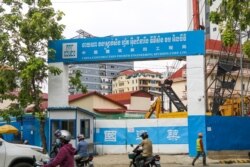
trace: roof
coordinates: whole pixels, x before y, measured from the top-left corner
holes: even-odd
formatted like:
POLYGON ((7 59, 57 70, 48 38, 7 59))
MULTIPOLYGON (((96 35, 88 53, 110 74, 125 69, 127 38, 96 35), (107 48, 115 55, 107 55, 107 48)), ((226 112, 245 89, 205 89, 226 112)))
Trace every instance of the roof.
POLYGON ((167 78, 170 79, 174 79, 183 77, 183 71, 186 70, 186 65, 185 65, 182 67, 174 73, 169 77, 167 78))
POLYGON ((99 113, 125 113, 126 111, 126 109, 104 109, 96 108, 93 110, 99 113))
POLYGON ((160 75, 162 73, 152 71, 148 69, 138 70, 134 71, 136 70, 129 69, 128 70, 124 70, 119 73, 118 76, 123 75, 130 76, 134 74, 143 73, 158 74, 160 75))
POLYGON ((152 71, 148 69, 144 69, 142 70, 138 70, 134 72, 137 73, 147 73, 156 74, 160 74, 162 73, 152 71))
POLYGON ((206 51, 209 50, 216 51, 220 51, 224 50, 225 52, 225 50, 229 51, 233 53, 240 53, 240 46, 236 44, 231 47, 224 47, 222 41, 210 39, 206 40, 206 51))
POLYGON ((94 95, 96 95, 109 101, 116 104, 125 109, 126 109, 126 105, 125 107, 122 103, 120 103, 117 101, 113 100, 113 99, 103 95, 95 91, 91 92, 90 92, 86 94, 78 94, 70 95, 69 98, 69 102, 71 102, 81 99, 94 95))
POLYGON ((49 106, 48 111, 63 111, 61 110, 67 111, 71 110, 72 112, 72 110, 79 111, 91 116, 96 117, 96 114, 95 114, 91 112, 86 110, 79 107, 65 106, 67 107, 50 107, 49 106))
MULTIPOLYGON (((96 95, 109 101, 116 104, 122 108, 122 109, 126 109, 128 108, 121 103, 110 98, 103 95, 99 93, 94 91, 95 92, 91 92, 86 94, 79 94, 69 95, 69 102, 71 102, 81 99, 83 99, 92 95, 96 95)), ((43 109, 43 110, 48 108, 48 101, 44 101, 40 104, 40 108, 43 109)), ((27 111, 30 112, 32 111, 27 111)))
POLYGON ((115 101, 117 101, 123 104, 129 104, 131 99, 131 96, 144 97, 154 98, 153 97, 153 95, 143 90, 138 90, 140 91, 122 92, 124 93, 110 94, 106 95, 106 97, 107 97, 114 100, 115 101))
POLYGON ((136 71, 132 69, 127 69, 129 70, 124 70, 119 73, 119 75, 131 75, 136 71))
POLYGON ((144 114, 149 111, 147 110, 126 110, 126 113, 139 113, 144 114))

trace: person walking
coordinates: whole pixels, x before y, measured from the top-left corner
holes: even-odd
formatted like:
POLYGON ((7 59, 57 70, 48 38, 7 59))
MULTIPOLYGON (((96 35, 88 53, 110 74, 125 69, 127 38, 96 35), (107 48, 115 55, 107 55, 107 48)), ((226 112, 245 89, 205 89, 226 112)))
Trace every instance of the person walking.
POLYGON ((192 166, 196 165, 195 164, 195 162, 202 154, 203 158, 203 166, 207 166, 206 161, 206 155, 204 149, 202 137, 203 137, 202 133, 198 133, 198 137, 196 141, 196 146, 197 154, 195 158, 193 159, 192 166))

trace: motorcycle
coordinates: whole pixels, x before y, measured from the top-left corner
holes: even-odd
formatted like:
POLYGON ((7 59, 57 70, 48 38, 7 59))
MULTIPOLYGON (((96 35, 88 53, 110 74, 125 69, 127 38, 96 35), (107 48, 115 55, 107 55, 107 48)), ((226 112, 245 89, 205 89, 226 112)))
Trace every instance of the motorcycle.
POLYGON ((83 157, 76 160, 75 159, 77 167, 94 167, 93 159, 93 155, 90 154, 88 157, 83 157))
MULTIPOLYGON (((144 160, 142 160, 141 159, 140 164, 143 164, 143 167, 161 167, 160 162, 160 157, 159 155, 156 155, 149 157, 144 160)), ((130 160, 131 158, 131 161, 129 167, 137 167, 136 165, 136 161, 135 161, 137 156, 138 156, 142 153, 142 149, 139 149, 141 148, 137 146, 133 151, 133 153, 129 153, 128 156, 130 160)), ((133 145, 130 146, 133 147, 133 145)))

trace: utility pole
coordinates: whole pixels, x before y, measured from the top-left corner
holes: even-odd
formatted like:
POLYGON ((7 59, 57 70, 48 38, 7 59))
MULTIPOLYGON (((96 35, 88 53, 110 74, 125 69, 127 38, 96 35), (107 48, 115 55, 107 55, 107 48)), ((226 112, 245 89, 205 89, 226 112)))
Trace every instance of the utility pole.
POLYGON ((199 30, 200 29, 200 25, 199 10, 199 1, 197 0, 193 0, 192 5, 193 3, 193 27, 194 25, 193 29, 195 30, 199 30))

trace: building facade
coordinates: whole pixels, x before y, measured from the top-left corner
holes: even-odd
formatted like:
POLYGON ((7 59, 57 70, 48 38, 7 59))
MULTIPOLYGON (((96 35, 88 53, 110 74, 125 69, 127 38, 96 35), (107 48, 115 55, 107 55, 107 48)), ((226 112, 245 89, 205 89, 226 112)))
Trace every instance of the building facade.
POLYGON ((140 90, 149 91, 160 91, 160 85, 162 78, 161 73, 148 70, 136 70, 138 71, 133 70, 129 69, 131 70, 127 70, 121 71, 118 75, 118 76, 113 79, 112 88, 112 93, 120 93, 134 91, 140 90))
MULTIPOLYGON (((80 71, 82 75, 81 80, 82 84, 83 84, 87 87, 87 91, 90 92, 96 91, 104 95, 111 93, 112 93, 112 79, 121 71, 128 69, 133 69, 134 67, 134 63, 132 62, 113 62, 111 63, 103 63, 83 64, 73 64, 69 66, 69 76, 72 76, 76 70, 80 71)), ((95 36, 81 29, 75 31, 79 34, 78 35, 72 38, 78 39, 79 38, 91 38, 95 37, 95 36)), ((69 86, 69 93, 72 94, 80 93, 75 90, 72 86, 69 86)))
MULTIPOLYGON (((81 81, 87 88, 88 92, 96 91, 102 94, 108 94, 112 92, 112 79, 117 76, 117 74, 121 71, 128 69, 133 69, 134 67, 134 63, 132 62, 115 62, 113 63, 106 63, 88 64, 84 64, 70 65, 69 68, 69 75, 73 75, 76 70, 77 70, 81 71, 82 77, 81 76, 81 81)), ((70 94, 75 94, 76 90, 72 87, 70 87, 69 90, 70 94)))

